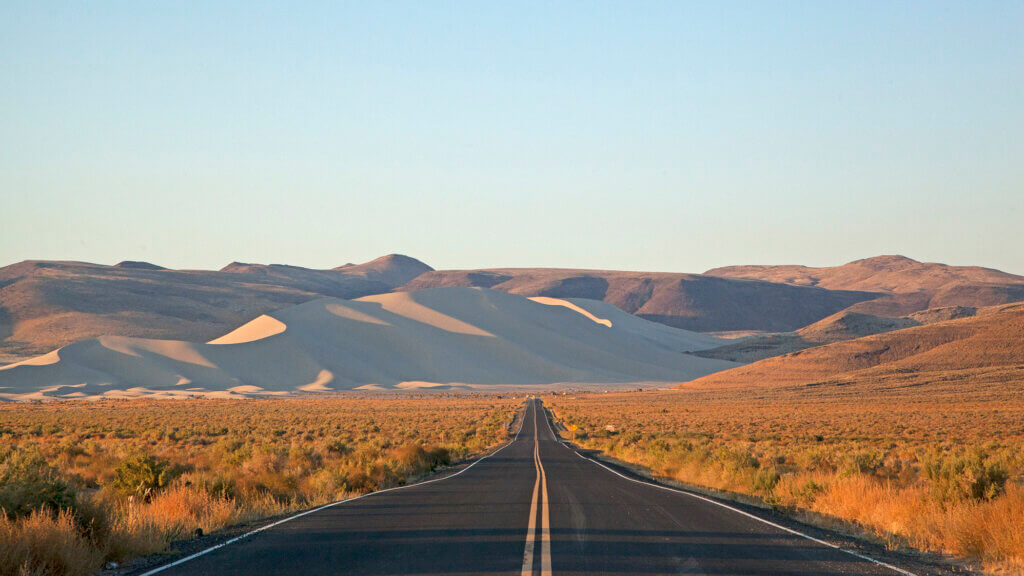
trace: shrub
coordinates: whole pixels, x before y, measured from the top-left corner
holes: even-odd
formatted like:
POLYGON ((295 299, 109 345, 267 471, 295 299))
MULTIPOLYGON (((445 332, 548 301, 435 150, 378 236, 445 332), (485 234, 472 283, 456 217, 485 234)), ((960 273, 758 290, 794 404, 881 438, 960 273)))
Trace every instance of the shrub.
POLYGON ((372 491, 377 488, 366 472, 359 470, 353 470, 346 474, 342 483, 344 489, 351 492, 363 493, 372 491))
POLYGON ((416 473, 435 470, 438 466, 450 464, 450 454, 447 448, 437 447, 429 449, 417 444, 407 444, 392 450, 391 455, 402 469, 407 472, 416 473))
POLYGON ((806 503, 812 503, 819 494, 825 491, 825 487, 813 480, 807 480, 796 492, 797 497, 802 501, 806 503))
POLYGON ((755 492, 766 493, 770 493, 774 490, 780 479, 780 475, 776 470, 769 468, 762 468, 755 474, 752 487, 755 492))
POLYGON ((200 488, 208 494, 214 497, 224 499, 234 499, 236 494, 236 485, 233 479, 223 476, 217 476, 213 478, 204 478, 200 483, 200 488))
POLYGON ((55 468, 51 467, 37 451, 16 451, 12 450, 0 457, 0 506, 10 518, 22 517, 41 509, 53 512, 74 508, 76 503, 75 492, 68 485, 55 468))
POLYGON ((506 439, 505 417, 513 403, 488 398, 425 398, 278 400, 183 400, 179 402, 115 401, 4 405, 0 433, 0 503, 10 515, 0 513, 0 575, 21 574, 35 576, 93 574, 106 559, 119 561, 164 550, 170 541, 192 535, 197 527, 207 532, 232 524, 318 505, 405 481, 407 475, 420 473, 506 439), (416 446, 404 454, 408 468, 397 463, 390 451, 404 445, 416 446))
POLYGON ((1002 462, 989 459, 982 451, 975 451, 969 454, 942 456, 933 456, 925 465, 925 472, 932 486, 932 492, 939 501, 946 503, 964 500, 977 501, 994 499, 1005 491, 1008 473, 1002 462))
POLYGON ((884 459, 884 453, 877 451, 862 451, 853 453, 848 457, 843 470, 845 474, 874 474, 883 467, 884 459))
POLYGON ((339 439, 335 439, 327 444, 327 451, 342 457, 352 452, 352 448, 343 440, 339 439))
POLYGON ((140 497, 148 501, 156 491, 168 486, 170 482, 179 472, 176 468, 170 465, 168 461, 145 455, 135 455, 124 460, 115 470, 115 478, 112 485, 125 495, 140 497))
POLYGON ((759 461, 749 452, 744 450, 723 448, 716 452, 715 457, 728 469, 738 471, 748 469, 758 469, 760 465, 759 461))
POLYGON ((428 454, 430 458, 430 470, 432 471, 441 466, 448 466, 451 462, 451 455, 449 450, 444 447, 435 447, 428 450, 428 454))

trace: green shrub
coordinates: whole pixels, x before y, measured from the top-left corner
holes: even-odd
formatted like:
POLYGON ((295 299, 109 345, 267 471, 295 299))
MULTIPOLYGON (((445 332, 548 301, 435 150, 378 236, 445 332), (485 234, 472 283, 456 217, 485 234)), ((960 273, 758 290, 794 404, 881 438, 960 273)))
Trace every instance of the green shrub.
POLYGON ((32 450, 12 450, 0 455, 0 506, 10 519, 26 516, 35 510, 43 509, 54 512, 64 509, 74 509, 76 504, 76 494, 56 469, 50 466, 40 454, 32 450))
POLYGON ((775 470, 770 468, 763 468, 758 470, 753 480, 752 487, 754 492, 765 493, 765 494, 773 492, 780 479, 779 473, 775 470))
POLYGON ((342 439, 335 439, 328 443, 326 448, 328 452, 340 456, 344 456, 352 452, 352 448, 342 439))
POLYGON ((140 497, 148 501, 154 493, 167 486, 180 471, 171 465, 168 461, 145 455, 135 455, 124 460, 116 467, 113 486, 125 495, 140 497))
POLYGON ((932 486, 933 495, 942 502, 950 502, 962 500, 980 501, 995 498, 1004 492, 1008 476, 1007 469, 1001 461, 990 459, 980 450, 968 454, 936 455, 925 463, 925 472, 932 486))
POLYGON ((881 469, 884 463, 885 457, 884 453, 880 451, 862 451, 853 453, 848 456, 844 465, 843 472, 848 475, 863 474, 875 474, 881 469))
POLYGON ((728 470, 738 471, 746 469, 759 469, 760 463, 756 457, 748 451, 737 449, 722 448, 715 453, 715 458, 725 466, 728 470))
POLYGON ((221 476, 217 476, 212 478, 204 478, 200 483, 200 487, 206 492, 212 496, 228 500, 234 499, 236 495, 237 489, 236 484, 232 478, 221 476))
POLYGON ((630 445, 638 443, 643 437, 642 433, 638 431, 630 431, 630 432, 623 434, 620 441, 624 445, 630 445))
POLYGON ((825 487, 813 480, 809 480, 800 487, 796 494, 801 501, 808 504, 812 503, 818 495, 824 491, 825 487))
POLYGON ((221 463, 230 466, 238 466, 250 459, 252 456, 252 450, 247 444, 238 438, 225 437, 216 442, 214 453, 221 463))

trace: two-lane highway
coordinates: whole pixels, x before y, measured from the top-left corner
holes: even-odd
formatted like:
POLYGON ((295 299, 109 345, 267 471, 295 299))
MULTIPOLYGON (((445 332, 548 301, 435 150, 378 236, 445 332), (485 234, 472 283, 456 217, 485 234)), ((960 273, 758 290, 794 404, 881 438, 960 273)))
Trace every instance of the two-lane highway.
POLYGON ((338 574, 396 575, 405 574, 504 574, 525 576, 559 574, 662 574, 769 575, 910 574, 838 549, 698 496, 632 480, 584 457, 558 440, 538 399, 528 401, 520 432, 511 443, 456 475, 346 501, 292 519, 183 561, 151 570, 145 574, 255 575, 338 574))

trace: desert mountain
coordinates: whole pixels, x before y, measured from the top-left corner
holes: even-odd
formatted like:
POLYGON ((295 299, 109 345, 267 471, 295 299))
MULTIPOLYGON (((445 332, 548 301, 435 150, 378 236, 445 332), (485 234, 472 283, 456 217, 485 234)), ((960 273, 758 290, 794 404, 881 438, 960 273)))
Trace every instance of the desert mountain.
POLYGON ((713 269, 704 273, 710 276, 753 279, 799 286, 813 286, 834 290, 851 290, 883 293, 881 298, 859 303, 852 307, 851 311, 884 316, 901 316, 925 309, 957 306, 978 307, 1002 304, 1024 300, 1024 277, 988 268, 925 263, 901 256, 881 256, 856 261, 840 266, 818 268, 792 265, 776 266, 733 266, 713 269))
MULTIPOLYGON (((76 341, 102 335, 205 341, 262 314, 324 296, 350 299, 372 294, 454 286, 490 288, 519 295, 600 300, 640 317, 674 327, 705 332, 744 331, 790 333, 843 311, 861 315, 843 318, 841 324, 866 322, 878 327, 901 328, 902 323, 886 323, 870 317, 905 317, 942 305, 953 318, 960 310, 1024 299, 1024 278, 990 269, 927 264, 900 257, 876 257, 833 268, 785 267, 735 267, 712 270, 707 275, 560 269, 504 269, 435 271, 425 264, 408 256, 390 255, 366 263, 319 270, 286 265, 233 263, 218 271, 168 270, 148 262, 126 261, 110 266, 73 262, 24 262, 0 269, 0 363, 17 361, 76 341)), ((750 360, 839 339, 805 338, 789 335, 765 337, 771 341, 746 340, 722 357, 750 360)), ((850 335, 865 335, 865 330, 852 330, 850 335)))
POLYGON ((433 271, 433 268, 414 258, 398 254, 384 256, 363 264, 349 264, 333 269, 337 271, 341 271, 350 276, 362 277, 369 281, 380 282, 394 288, 404 285, 424 273, 433 271))
POLYGON ((1013 386, 1024 392, 1024 302, 981 309, 973 316, 923 325, 831 344, 771 358, 699 379, 686 385, 706 387, 807 386, 845 386, 851 384, 893 387, 927 385, 960 386, 970 384, 971 390, 980 392, 984 386, 1013 386))
POLYGON ((492 290, 459 287, 377 295, 351 300, 322 298, 264 315, 207 344, 110 336, 76 342, 46 355, 0 369, 0 397, 11 399, 41 398, 214 395, 218 396, 279 394, 357 389, 401 389, 496 386, 540 386, 558 383, 595 383, 680 382, 732 367, 733 363, 697 357, 684 353, 718 344, 717 339, 645 321, 602 303, 545 299, 537 301, 492 290))
POLYGON ((134 337, 207 340, 264 313, 324 296, 351 298, 386 292, 411 278, 419 270, 430 270, 425 264, 404 256, 394 255, 339 270, 314 270, 292 266, 233 263, 221 271, 168 270, 145 262, 126 261, 114 266, 78 262, 26 261, 0 269, 0 363, 33 355, 83 339, 107 334, 134 337))
POLYGON ((362 280, 361 287, 371 286, 376 293, 386 292, 404 284, 423 273, 434 269, 418 260, 404 255, 392 254, 361 264, 347 264, 333 269, 321 270, 278 264, 256 264, 233 262, 219 271, 223 273, 241 274, 265 277, 287 285, 293 285, 308 291, 336 297, 344 297, 349 287, 341 285, 343 280, 350 283, 362 280))
POLYGON ((756 330, 777 332, 794 330, 862 301, 879 297, 877 293, 841 290, 829 290, 812 286, 797 286, 753 280, 724 278, 691 274, 631 272, 535 268, 531 269, 504 269, 437 271, 422 274, 400 289, 407 290, 452 286, 484 287, 520 295, 601 300, 642 318, 679 328, 698 331, 756 330))
MULTIPOLYGON (((749 336, 713 349, 705 350, 695 353, 703 357, 723 359, 737 362, 748 363, 813 347, 919 325, 926 323, 909 317, 892 318, 875 316, 844 310, 794 332, 749 336)), ((944 312, 952 309, 942 309, 934 311, 927 311, 930 315, 921 317, 925 319, 938 318, 944 319, 953 312, 944 312)))

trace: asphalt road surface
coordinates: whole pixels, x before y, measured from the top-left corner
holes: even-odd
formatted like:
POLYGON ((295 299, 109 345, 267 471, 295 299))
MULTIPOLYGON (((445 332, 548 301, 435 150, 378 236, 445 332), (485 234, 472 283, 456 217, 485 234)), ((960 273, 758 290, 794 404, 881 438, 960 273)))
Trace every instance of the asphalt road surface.
POLYGON ((510 444, 452 477, 373 494, 314 511, 172 565, 160 567, 146 574, 177 575, 281 575, 326 574, 375 575, 502 574, 506 575, 565 574, 608 575, 644 574, 775 575, 910 574, 851 554, 698 496, 632 480, 578 454, 556 438, 538 400, 527 403, 520 434, 510 444))

